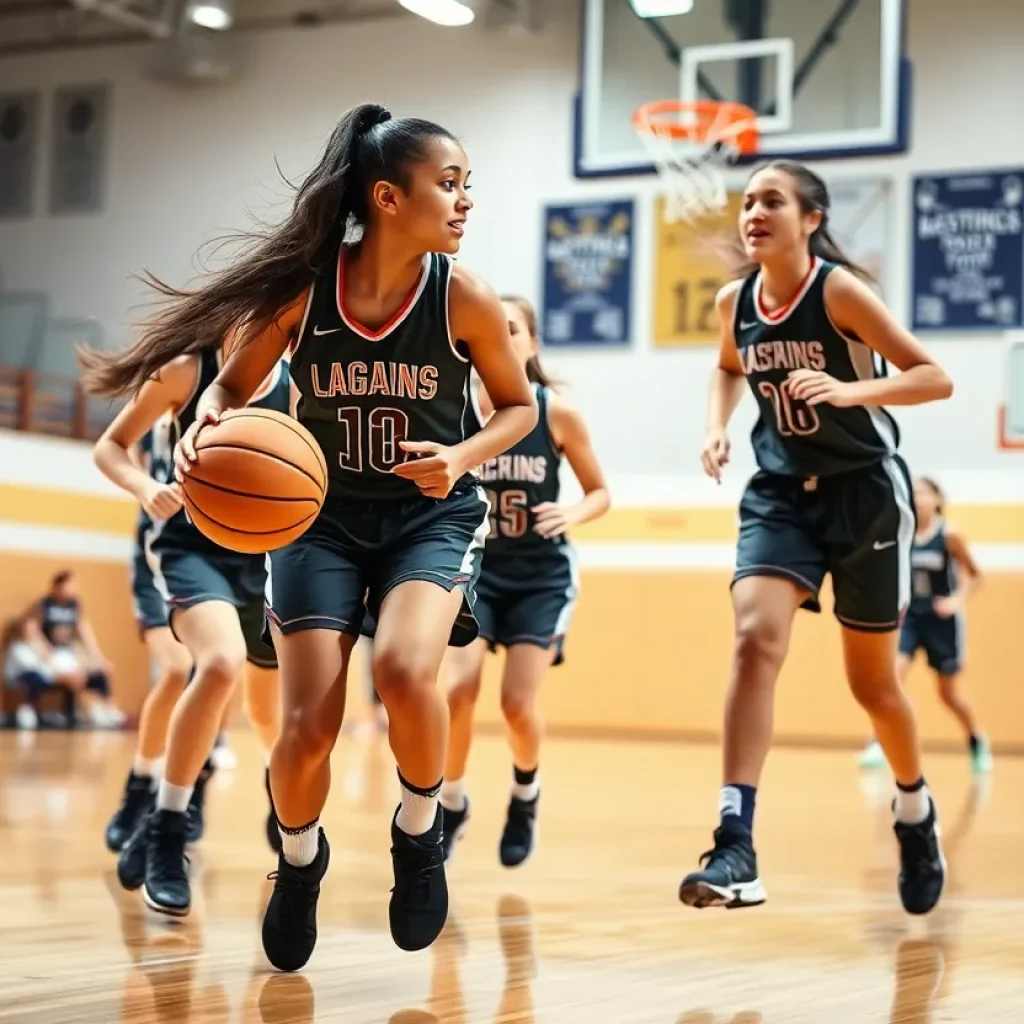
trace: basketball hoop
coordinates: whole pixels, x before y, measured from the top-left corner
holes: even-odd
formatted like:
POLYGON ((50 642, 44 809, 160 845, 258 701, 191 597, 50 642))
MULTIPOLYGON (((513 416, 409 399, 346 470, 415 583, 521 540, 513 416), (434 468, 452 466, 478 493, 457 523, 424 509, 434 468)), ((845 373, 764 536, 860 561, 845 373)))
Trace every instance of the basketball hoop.
POLYGON ((746 106, 735 102, 665 100, 645 104, 636 110, 632 118, 633 125, 668 188, 665 210, 666 219, 691 221, 704 214, 721 212, 726 208, 728 197, 722 168, 739 156, 757 153, 760 136, 757 112, 746 106))

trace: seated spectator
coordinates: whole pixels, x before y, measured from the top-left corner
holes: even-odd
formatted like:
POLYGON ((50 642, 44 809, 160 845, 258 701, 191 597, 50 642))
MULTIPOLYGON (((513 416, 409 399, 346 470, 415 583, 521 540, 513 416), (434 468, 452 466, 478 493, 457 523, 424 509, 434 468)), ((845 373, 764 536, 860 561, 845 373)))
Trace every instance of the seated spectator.
POLYGON ((49 651, 35 620, 28 616, 11 620, 7 625, 0 646, 4 685, 22 691, 24 699, 15 712, 15 722, 20 729, 35 729, 40 723, 51 728, 69 728, 75 725, 76 685, 77 677, 72 679, 56 675, 49 661, 49 651), (63 699, 64 713, 42 711, 40 707, 42 697, 49 691, 59 691, 63 699))
POLYGON ((72 571, 66 570, 53 576, 50 590, 34 608, 32 614, 38 625, 47 653, 46 663, 55 676, 73 681, 76 689, 89 695, 87 711, 93 724, 100 727, 122 727, 126 718, 111 700, 110 681, 112 667, 100 649, 94 632, 79 604, 76 581, 72 571))

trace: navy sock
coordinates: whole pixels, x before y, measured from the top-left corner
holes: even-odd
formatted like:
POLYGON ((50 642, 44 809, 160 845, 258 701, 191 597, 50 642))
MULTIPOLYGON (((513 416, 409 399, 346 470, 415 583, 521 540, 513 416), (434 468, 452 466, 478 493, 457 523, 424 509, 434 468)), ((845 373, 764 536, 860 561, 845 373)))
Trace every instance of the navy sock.
POLYGON ((980 738, 975 734, 971 734, 969 738, 969 746, 971 754, 973 755, 977 754, 980 744, 980 738))
POLYGON ((519 785, 527 786, 532 785, 535 780, 539 766, 529 770, 523 770, 513 765, 515 782, 519 785))
POLYGON ((727 824, 738 820, 747 830, 752 832, 756 798, 756 787, 742 784, 728 783, 721 788, 719 809, 722 824, 727 824))

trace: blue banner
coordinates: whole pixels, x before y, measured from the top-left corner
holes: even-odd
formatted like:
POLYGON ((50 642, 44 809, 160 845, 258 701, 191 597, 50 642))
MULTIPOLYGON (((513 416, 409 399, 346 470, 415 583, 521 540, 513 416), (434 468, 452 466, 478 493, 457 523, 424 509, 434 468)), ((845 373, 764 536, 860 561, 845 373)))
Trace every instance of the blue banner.
POLYGON ((544 228, 544 273, 542 335, 546 344, 552 346, 592 345, 617 346, 628 344, 630 337, 635 214, 633 200, 546 207, 544 228))
POLYGON ((941 175, 918 176, 913 180, 913 266, 912 317, 914 330, 946 330, 1001 329, 1021 326, 1024 295, 1024 169, 1008 169, 941 175))

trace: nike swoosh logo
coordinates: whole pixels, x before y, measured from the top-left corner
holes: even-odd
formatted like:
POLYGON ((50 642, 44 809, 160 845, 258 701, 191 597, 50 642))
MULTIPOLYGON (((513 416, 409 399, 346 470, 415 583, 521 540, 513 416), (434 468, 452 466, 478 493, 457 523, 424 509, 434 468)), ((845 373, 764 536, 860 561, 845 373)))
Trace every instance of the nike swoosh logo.
POLYGON ((318 337, 340 332, 343 328, 338 328, 326 330, 322 330, 318 327, 314 325, 313 332, 314 336, 318 337))
POLYGON ((878 541, 874 542, 873 546, 874 550, 883 550, 893 546, 897 543, 894 539, 893 541, 882 542, 878 541))
POLYGON ((741 330, 746 330, 754 328, 758 326, 758 321, 741 321, 739 326, 741 330))

